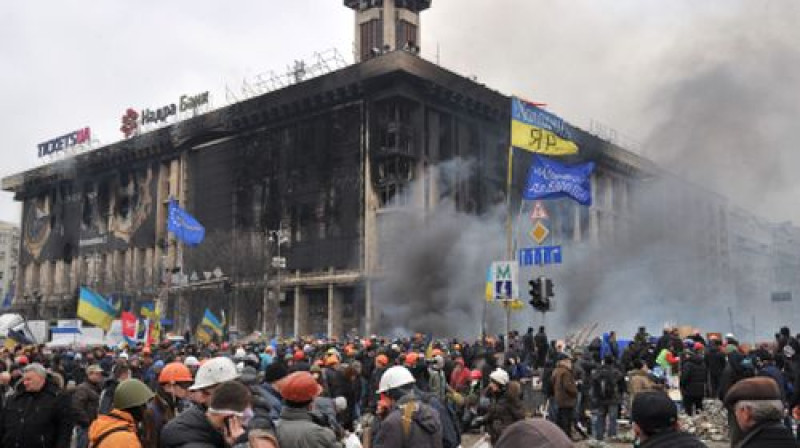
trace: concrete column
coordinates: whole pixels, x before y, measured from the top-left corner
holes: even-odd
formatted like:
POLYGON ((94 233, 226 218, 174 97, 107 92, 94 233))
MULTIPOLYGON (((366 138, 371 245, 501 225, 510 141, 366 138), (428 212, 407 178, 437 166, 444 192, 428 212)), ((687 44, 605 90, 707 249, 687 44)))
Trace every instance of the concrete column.
MULTIPOLYGON (((308 318, 309 309, 308 302, 309 301, 307 293, 304 292, 301 287, 296 286, 294 290, 294 329, 295 337, 306 335, 309 331, 308 318)), ((299 278, 301 272, 297 271, 295 276, 299 278)))
MULTIPOLYGON (((332 284, 328 284, 328 314, 327 331, 328 337, 341 337, 343 334, 342 311, 343 299, 341 290, 339 290, 332 284)), ((333 269, 331 269, 331 274, 333 273, 333 269)))

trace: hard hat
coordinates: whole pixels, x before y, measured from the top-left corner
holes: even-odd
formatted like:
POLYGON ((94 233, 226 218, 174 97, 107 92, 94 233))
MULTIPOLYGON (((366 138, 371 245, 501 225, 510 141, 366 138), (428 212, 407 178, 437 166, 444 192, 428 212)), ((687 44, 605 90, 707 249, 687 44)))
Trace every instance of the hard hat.
POLYGON ((200 365, 200 364, 197 358, 193 356, 188 356, 184 361, 184 365, 188 367, 196 367, 200 365))
POLYGON ((168 383, 172 384, 179 383, 193 382, 193 377, 187 366, 179 362, 172 362, 165 366, 159 375, 158 382, 163 384, 168 383))
POLYGON ((326 366, 334 366, 339 364, 340 360, 339 356, 334 353, 332 353, 327 355, 324 362, 326 366))
POLYGON ((479 380, 482 378, 482 374, 480 370, 476 369, 475 369, 470 372, 470 379, 475 380, 479 380))
POLYGON ((204 363, 198 370, 195 379, 194 385, 189 388, 190 392, 203 389, 228 381, 236 379, 239 375, 235 365, 229 358, 221 357, 215 357, 204 363))
POLYGON ((385 354, 381 354, 376 357, 376 364, 379 366, 384 366, 388 365, 389 360, 387 356, 385 354))
POLYGON ((415 383, 415 379, 409 370, 402 366, 395 366, 386 370, 386 372, 382 375, 377 392, 379 393, 383 393, 389 390, 404 386, 410 384, 415 383))
POLYGON ((240 360, 244 359, 246 355, 246 351, 242 347, 238 347, 240 348, 237 348, 234 355, 234 359, 236 360, 240 360))
POLYGON ((503 386, 507 385, 509 381, 509 376, 507 372, 503 369, 497 367, 490 375, 490 379, 496 383, 503 386))
POLYGON ((277 389, 285 400, 298 403, 310 402, 322 392, 322 388, 317 382, 315 378, 308 372, 302 371, 298 371, 293 373, 278 381, 275 385, 277 389))
POLYGON ((419 354, 415 352, 409 352, 405 357, 405 364, 410 367, 412 367, 416 365, 418 361, 419 357, 419 354))
POLYGON ((302 361, 305 357, 305 352, 301 350, 296 350, 290 359, 292 359, 296 361, 302 361))
POLYGON ((115 389, 113 400, 113 406, 117 409, 126 409, 135 408, 146 404, 155 395, 144 383, 137 379, 129 379, 121 382, 115 389))
POLYGON ((29 364, 29 360, 27 356, 23 355, 16 357, 16 364, 21 365, 25 365, 29 364))

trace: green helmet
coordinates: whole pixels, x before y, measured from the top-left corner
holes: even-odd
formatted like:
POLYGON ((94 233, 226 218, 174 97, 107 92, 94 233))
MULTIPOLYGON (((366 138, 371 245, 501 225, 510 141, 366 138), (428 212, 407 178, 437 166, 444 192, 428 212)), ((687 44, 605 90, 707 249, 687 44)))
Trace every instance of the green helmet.
POLYGON ((129 379, 122 382, 117 386, 114 394, 113 405, 115 409, 129 409, 144 405, 155 395, 150 388, 138 379, 129 379))

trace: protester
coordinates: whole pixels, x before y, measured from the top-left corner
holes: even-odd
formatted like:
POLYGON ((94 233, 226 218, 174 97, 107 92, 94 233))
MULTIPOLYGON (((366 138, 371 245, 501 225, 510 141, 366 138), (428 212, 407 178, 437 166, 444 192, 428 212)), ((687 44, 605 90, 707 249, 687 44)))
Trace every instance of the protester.
POLYGON ((677 406, 665 393, 658 391, 645 391, 637 395, 633 402, 631 410, 634 434, 639 448, 696 448, 707 447, 701 441, 694 436, 679 430, 678 425, 678 413, 677 406))
POLYGON ((158 377, 159 384, 154 397, 148 404, 143 423, 144 431, 142 441, 145 448, 159 447, 160 434, 164 426, 188 407, 189 388, 193 382, 192 374, 188 367, 179 362, 173 362, 165 365, 158 377))
POLYGON ((131 371, 129 366, 125 364, 116 364, 112 369, 112 376, 104 381, 99 400, 99 405, 98 414, 107 414, 113 407, 113 398, 115 390, 118 384, 123 381, 131 378, 131 371))
POLYGON ((137 432, 137 426, 143 419, 148 402, 154 397, 154 393, 143 383, 136 379, 130 379, 122 382, 118 385, 114 393, 113 408, 108 414, 100 415, 92 424, 89 429, 89 440, 92 448, 115 448, 119 447, 142 448, 137 432))
POLYGON ((86 448, 88 445, 88 429, 92 422, 97 418, 100 399, 101 385, 103 382, 103 369, 97 364, 93 364, 86 368, 86 380, 77 387, 72 395, 72 406, 75 419, 76 429, 76 448, 86 448))
POLYGON ((557 366, 552 374, 553 390, 554 397, 557 408, 556 415, 556 424, 566 433, 568 437, 572 438, 572 427, 574 424, 574 409, 577 402, 578 389, 573 376, 571 359, 564 357, 557 362, 557 366))
POLYGON ((622 400, 622 396, 625 390, 625 383, 623 375, 616 366, 616 358, 610 353, 603 358, 603 364, 592 372, 591 379, 591 393, 593 428, 592 436, 596 439, 602 441, 606 434, 612 439, 616 437, 617 431, 618 410, 622 400))
POLYGON ((336 435, 331 427, 328 419, 319 414, 311 413, 312 401, 322 393, 323 388, 309 372, 299 371, 290 374, 278 382, 276 386, 283 398, 284 406, 281 412, 281 420, 276 432, 277 438, 281 448, 302 448, 309 447, 332 448, 338 447, 336 435))
POLYGON ((544 419, 527 420, 519 421, 511 425, 504 431, 498 441, 494 444, 494 448, 525 448, 532 447, 555 448, 568 448, 573 447, 573 443, 558 426, 544 419))
POLYGON ((12 448, 21 447, 41 447, 69 448, 73 424, 71 416, 71 403, 68 396, 64 395, 43 366, 38 363, 31 363, 22 370, 22 379, 8 398, 5 406, 0 414, 0 446, 12 448))
POLYGON ((487 393, 491 401, 485 419, 492 443, 496 443, 500 436, 508 426, 516 422, 525 418, 525 411, 520 401, 521 392, 519 383, 515 381, 510 381, 508 373, 505 370, 498 368, 490 376, 490 381, 487 393))
POLYGON ((773 379, 761 377, 741 379, 727 391, 724 401, 725 406, 734 416, 738 430, 738 437, 731 440, 733 446, 741 448, 771 447, 769 448, 796 447, 797 443, 790 429, 783 424, 784 408, 781 391, 773 379))

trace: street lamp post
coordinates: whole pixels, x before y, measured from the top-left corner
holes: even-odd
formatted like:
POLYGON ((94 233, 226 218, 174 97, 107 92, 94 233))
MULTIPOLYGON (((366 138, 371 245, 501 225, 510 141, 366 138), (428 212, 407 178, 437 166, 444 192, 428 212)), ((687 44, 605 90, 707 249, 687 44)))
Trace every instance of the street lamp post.
POLYGON ((264 299, 262 313, 263 319, 262 332, 264 335, 277 336, 277 311, 280 304, 281 282, 281 271, 287 266, 285 257, 281 257, 281 245, 289 241, 282 229, 268 231, 268 238, 269 242, 275 244, 275 250, 276 256, 272 257, 266 257, 269 261, 264 276, 264 299), (268 280, 268 273, 270 269, 275 269, 275 275, 276 279, 274 292, 270 291, 268 280), (272 295, 272 300, 269 299, 272 295))

